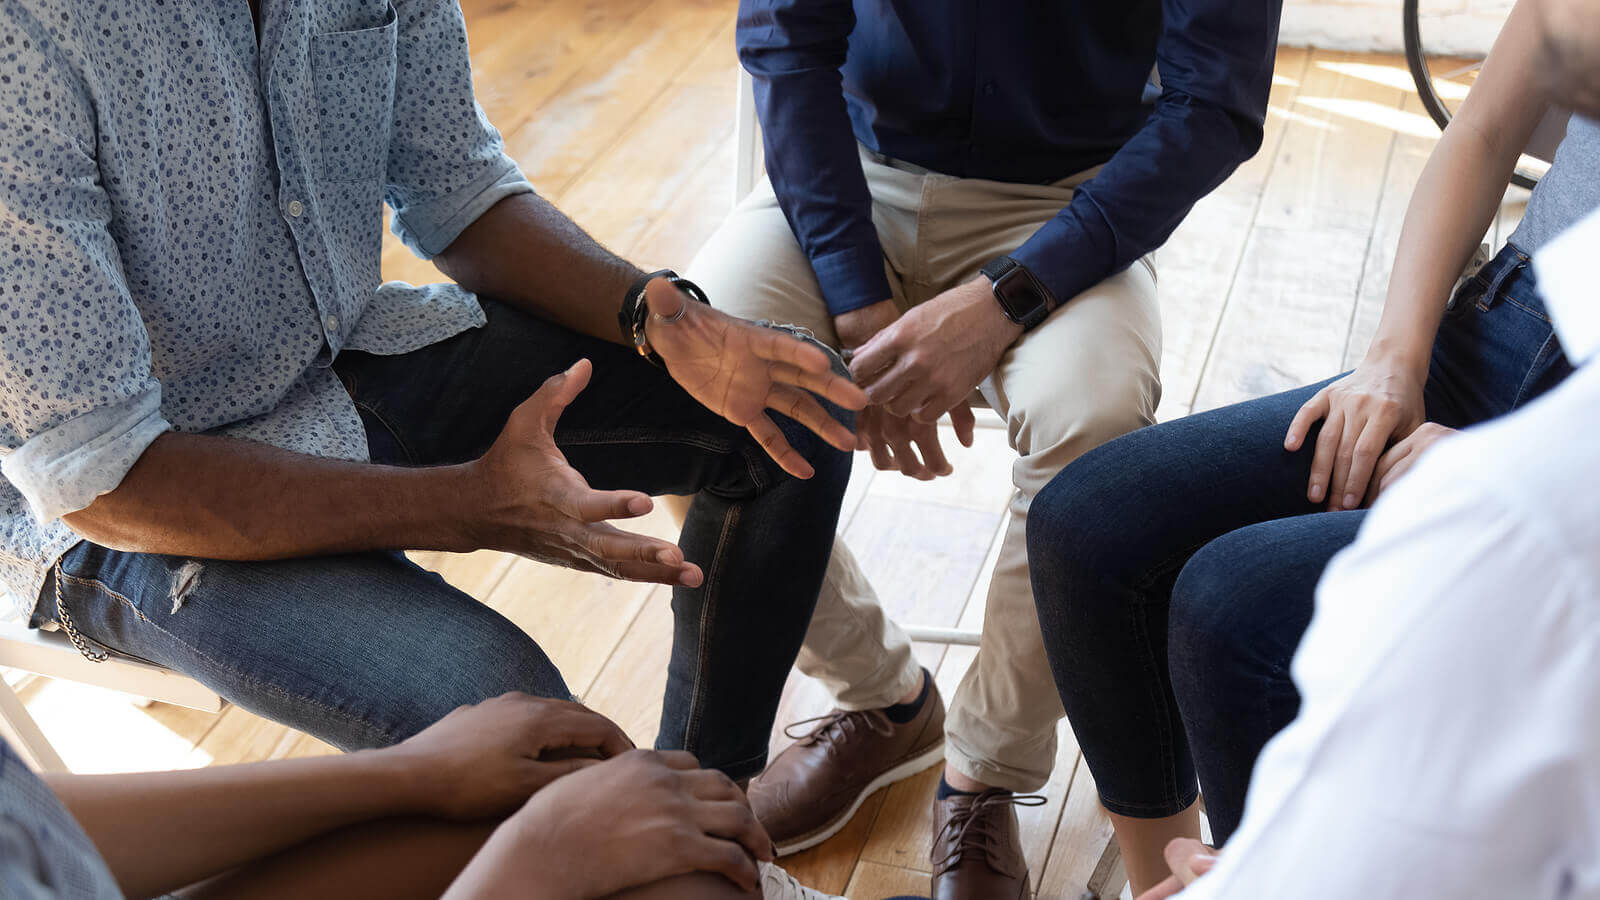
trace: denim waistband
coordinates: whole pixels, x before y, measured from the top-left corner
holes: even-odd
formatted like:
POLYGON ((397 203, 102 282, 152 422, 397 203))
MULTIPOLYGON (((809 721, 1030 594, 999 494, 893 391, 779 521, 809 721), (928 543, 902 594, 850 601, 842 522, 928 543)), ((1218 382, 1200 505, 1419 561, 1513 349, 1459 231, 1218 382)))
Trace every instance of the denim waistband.
POLYGON ((1548 317, 1538 292, 1536 279, 1529 255, 1508 242, 1493 258, 1478 269, 1467 281, 1457 293, 1473 288, 1482 292, 1478 301, 1483 308, 1490 309, 1505 299, 1511 299, 1532 312, 1548 317))

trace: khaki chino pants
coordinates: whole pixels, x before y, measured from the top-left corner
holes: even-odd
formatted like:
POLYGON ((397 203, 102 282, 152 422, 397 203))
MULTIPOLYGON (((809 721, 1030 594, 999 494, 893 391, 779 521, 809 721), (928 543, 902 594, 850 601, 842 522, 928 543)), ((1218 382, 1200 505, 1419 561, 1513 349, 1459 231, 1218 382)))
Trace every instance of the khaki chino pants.
MULTIPOLYGON (((982 641, 975 661, 949 702, 946 757, 957 770, 980 782, 1017 791, 1037 791, 1048 780, 1056 752, 1056 724, 1064 713, 1053 682, 1040 632, 1027 568, 1025 526, 1030 500, 1051 478, 1079 455, 1119 435, 1152 423, 1159 398, 1160 329, 1154 266, 1148 257, 1068 301, 1012 347, 979 389, 1007 424, 1009 441, 1018 455, 1012 469, 1015 488, 987 600, 982 641)), ((1015 249, 1070 202, 1074 188, 1092 172, 1047 185, 1014 184, 942 175, 863 151, 862 162, 873 201, 873 217, 896 304, 905 310, 978 275, 981 265, 1015 249)), ((708 241, 687 272, 723 310, 743 317, 803 325, 834 347, 838 343, 816 279, 765 179, 708 241)), ((830 566, 797 667, 823 682, 846 710, 890 706, 917 684, 921 672, 905 633, 884 614, 868 581, 843 541, 836 538, 830 566)))

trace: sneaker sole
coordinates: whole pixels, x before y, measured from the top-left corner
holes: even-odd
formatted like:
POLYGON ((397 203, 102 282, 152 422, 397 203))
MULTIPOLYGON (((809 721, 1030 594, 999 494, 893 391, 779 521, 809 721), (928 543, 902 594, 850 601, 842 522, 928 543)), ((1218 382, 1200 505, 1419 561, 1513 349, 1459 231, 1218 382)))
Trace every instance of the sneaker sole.
POLYGON ((928 769, 944 759, 945 742, 941 740, 916 756, 888 770, 869 783, 855 798, 843 814, 837 817, 819 829, 777 846, 777 857, 784 857, 819 845, 843 830, 853 818, 867 798, 877 791, 928 769))

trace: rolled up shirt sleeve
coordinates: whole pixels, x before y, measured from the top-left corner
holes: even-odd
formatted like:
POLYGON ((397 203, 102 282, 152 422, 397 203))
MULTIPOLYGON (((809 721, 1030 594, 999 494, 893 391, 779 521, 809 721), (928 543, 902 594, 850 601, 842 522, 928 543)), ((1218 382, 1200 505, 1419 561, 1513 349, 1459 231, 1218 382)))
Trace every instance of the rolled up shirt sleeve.
POLYGON ((161 386, 152 374, 149 339, 141 317, 128 292, 116 244, 109 231, 110 205, 100 185, 93 114, 86 93, 53 45, 49 32, 26 13, 8 5, 0 16, 7 34, 20 33, 26 40, 23 51, 0 60, 0 107, 13 113, 0 134, 0 290, 0 472, 22 493, 41 524, 87 506, 98 496, 115 489, 146 447, 171 425, 161 416, 161 386))
POLYGON ((418 255, 428 259, 444 251, 468 225, 505 197, 534 190, 504 149, 503 140, 474 99, 465 25, 459 5, 453 0, 411 0, 396 3, 399 25, 392 137, 387 166, 386 201, 393 211, 391 230, 418 255))

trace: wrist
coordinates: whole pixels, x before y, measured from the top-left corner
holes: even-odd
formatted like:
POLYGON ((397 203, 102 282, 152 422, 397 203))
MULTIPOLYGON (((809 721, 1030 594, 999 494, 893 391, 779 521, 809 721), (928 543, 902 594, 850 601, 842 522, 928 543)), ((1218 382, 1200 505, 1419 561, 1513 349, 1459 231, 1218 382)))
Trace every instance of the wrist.
POLYGON ((1419 383, 1425 382, 1429 371, 1431 359, 1431 344, 1419 349, 1403 341, 1392 341, 1379 338, 1373 341, 1362 361, 1362 366, 1394 372, 1405 376, 1419 383))
POLYGON ((500 537, 502 530, 495 515, 493 484, 495 480, 484 457, 465 463, 417 470, 427 474, 428 482, 420 507, 428 517, 432 533, 428 542, 418 549, 433 549, 454 552, 470 552, 482 549, 504 549, 500 537))

